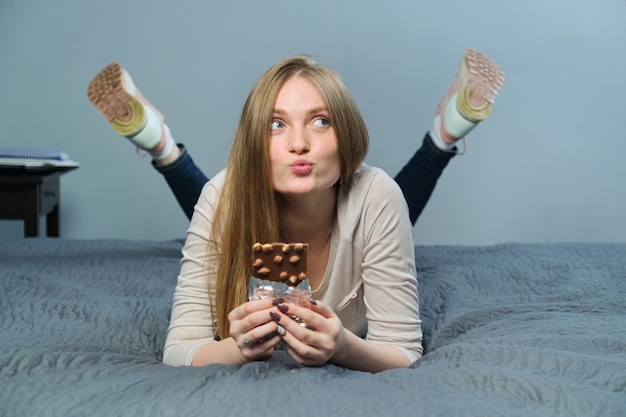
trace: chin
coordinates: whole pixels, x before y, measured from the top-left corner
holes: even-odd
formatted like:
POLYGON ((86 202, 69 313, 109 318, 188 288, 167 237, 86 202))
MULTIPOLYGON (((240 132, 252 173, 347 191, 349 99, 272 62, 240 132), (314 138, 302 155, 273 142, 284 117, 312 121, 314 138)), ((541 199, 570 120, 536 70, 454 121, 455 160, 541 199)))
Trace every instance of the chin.
POLYGON ((291 196, 297 196, 306 195, 312 192, 313 191, 309 188, 303 189, 305 188, 299 189, 301 188, 290 188, 292 189, 281 190, 277 190, 278 193, 291 196))

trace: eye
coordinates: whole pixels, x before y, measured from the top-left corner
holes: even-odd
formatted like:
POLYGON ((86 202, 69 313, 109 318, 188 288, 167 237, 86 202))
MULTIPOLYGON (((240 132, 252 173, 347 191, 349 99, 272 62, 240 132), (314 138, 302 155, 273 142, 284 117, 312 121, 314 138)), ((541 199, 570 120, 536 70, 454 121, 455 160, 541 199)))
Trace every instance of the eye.
POLYGON ((313 124, 318 127, 329 127, 330 125, 330 121, 328 118, 324 117, 319 117, 315 119, 314 118, 313 124))
POLYGON ((274 119, 273 119, 271 123, 271 129, 274 130, 280 129, 284 127, 284 125, 280 120, 274 119))

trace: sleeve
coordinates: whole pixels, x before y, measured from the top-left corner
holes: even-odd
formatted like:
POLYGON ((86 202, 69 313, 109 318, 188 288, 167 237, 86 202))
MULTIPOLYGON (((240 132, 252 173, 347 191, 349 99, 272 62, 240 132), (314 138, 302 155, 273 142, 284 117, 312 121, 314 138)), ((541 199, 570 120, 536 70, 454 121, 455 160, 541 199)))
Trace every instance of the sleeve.
POLYGON ((402 350, 413 361, 423 355, 421 322, 419 312, 419 301, 416 274, 413 229, 408 214, 408 208, 398 184, 381 170, 373 179, 365 199, 363 217, 366 227, 364 232, 362 275, 368 327, 367 340, 394 345, 402 350))
POLYGON ((209 244, 209 240, 215 205, 218 199, 219 191, 214 182, 210 181, 204 187, 195 208, 187 233, 186 241, 182 250, 181 266, 173 298, 173 303, 168 333, 164 349, 163 362, 168 365, 178 366, 191 365, 194 355, 201 346, 215 341, 213 331, 213 320, 210 300, 215 300, 215 268, 217 255, 213 244, 209 244))

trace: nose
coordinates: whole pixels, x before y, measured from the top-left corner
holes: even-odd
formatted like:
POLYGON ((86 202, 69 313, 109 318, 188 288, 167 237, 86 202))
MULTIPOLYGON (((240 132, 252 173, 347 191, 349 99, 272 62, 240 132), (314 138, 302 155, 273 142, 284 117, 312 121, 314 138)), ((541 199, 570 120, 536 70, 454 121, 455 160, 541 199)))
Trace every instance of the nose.
POLYGON ((290 133, 289 140, 289 151, 298 154, 302 154, 308 152, 310 149, 310 144, 308 136, 306 129, 302 128, 293 128, 290 133))

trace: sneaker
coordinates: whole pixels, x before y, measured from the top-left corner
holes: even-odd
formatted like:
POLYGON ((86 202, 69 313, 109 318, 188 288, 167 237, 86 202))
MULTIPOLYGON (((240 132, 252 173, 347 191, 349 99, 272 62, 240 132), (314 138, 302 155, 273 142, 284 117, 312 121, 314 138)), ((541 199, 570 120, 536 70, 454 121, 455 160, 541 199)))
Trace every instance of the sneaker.
POLYGON ((439 122, 440 136, 443 141, 450 145, 463 138, 481 121, 486 119, 492 111, 496 96, 504 81, 504 75, 502 69, 493 61, 486 56, 469 48, 465 54, 464 58, 461 62, 454 82, 450 89, 437 108, 436 119, 436 126, 439 122))
POLYGON ((117 62, 112 62, 95 76, 90 83, 87 90, 87 96, 91 103, 105 116, 115 132, 123 136, 131 137, 142 131, 148 120, 146 107, 157 115, 160 123, 163 119, 162 115, 142 96, 127 71, 117 62))

